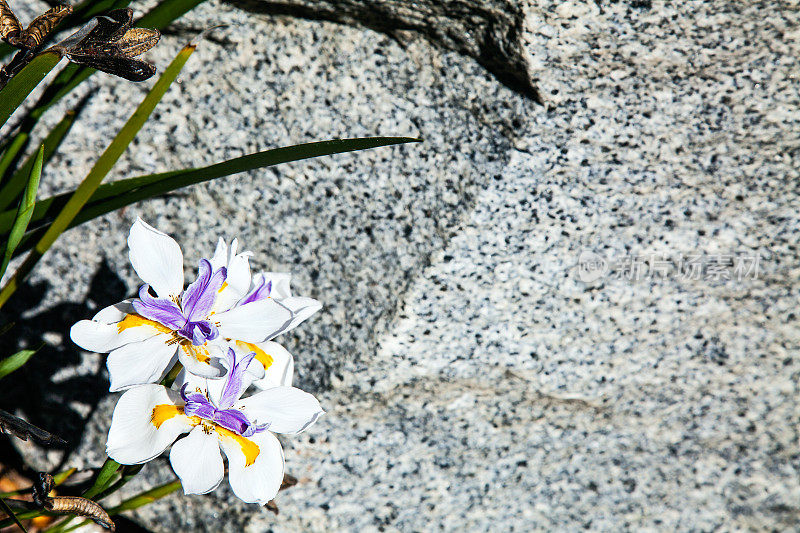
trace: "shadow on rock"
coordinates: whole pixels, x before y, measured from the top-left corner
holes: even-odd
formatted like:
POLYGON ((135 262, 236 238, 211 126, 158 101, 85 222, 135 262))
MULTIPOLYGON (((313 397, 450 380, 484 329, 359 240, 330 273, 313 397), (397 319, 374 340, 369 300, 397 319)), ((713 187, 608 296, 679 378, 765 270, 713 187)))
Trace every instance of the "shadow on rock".
MULTIPOLYGON (((108 394, 108 380, 105 374, 104 358, 99 355, 84 356, 82 350, 70 341, 69 329, 76 321, 93 316, 100 307, 90 300, 79 303, 63 302, 51 307, 44 305, 49 289, 48 283, 23 284, 0 317, 0 323, 14 322, 13 327, 0 338, 2 358, 22 349, 35 347, 44 342, 43 347, 20 369, 6 377, 0 384, 0 408, 18 416, 66 440, 64 459, 76 449, 101 399, 108 394), (36 309, 32 314, 25 310, 36 309)), ((98 303, 117 301, 127 290, 123 282, 104 261, 91 281, 90 297, 98 303)), ((64 465, 58 464, 56 471, 64 465)))

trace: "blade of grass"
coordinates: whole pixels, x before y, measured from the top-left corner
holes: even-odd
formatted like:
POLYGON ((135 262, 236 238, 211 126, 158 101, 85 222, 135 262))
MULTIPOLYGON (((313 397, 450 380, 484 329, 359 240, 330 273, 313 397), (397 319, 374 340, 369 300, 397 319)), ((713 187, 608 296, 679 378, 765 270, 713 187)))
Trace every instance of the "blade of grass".
POLYGON ((5 303, 43 255, 70 224, 92 195, 147 120, 154 109, 196 48, 196 44, 192 43, 183 48, 167 68, 132 115, 100 157, 53 222, 14 275, 0 292, 0 308, 5 303))
POLYGON ((121 478, 96 495, 94 499, 95 501, 99 501, 114 493, 123 487, 141 471, 145 464, 139 464, 137 465, 126 465, 121 468, 121 478))
POLYGON ((24 235, 32 216, 41 175, 44 155, 44 145, 42 145, 38 151, 30 172, 27 185, 19 206, 16 217, 8 236, 2 261, 0 264, 0 279, 3 276, 16 248, 24 235))
POLYGON ((0 361, 0 379, 17 370, 23 366, 38 350, 22 350, 0 361))
POLYGON ((206 0, 168 0, 161 2, 136 22, 136 26, 147 28, 163 29, 172 22, 205 1, 206 0))
MULTIPOLYGON (((0 158, 0 183, 2 183, 2 178, 11 166, 16 164, 16 162, 27 144, 30 135, 25 134, 15 136, 8 145, 8 149, 3 154, 0 158)), ((0 200, 2 200, 2 194, 0 194, 0 200)))
POLYGON ((93 485, 82 494, 82 497, 89 499, 93 499, 98 494, 107 488, 111 484, 112 480, 119 469, 121 465, 112 459, 108 458, 104 463, 97 476, 93 485))
POLYGON ((0 127, 4 125, 13 112, 17 109, 30 93, 58 63, 61 58, 60 54, 53 52, 44 52, 36 57, 15 76, 9 82, 0 92, 0 127))
MULTIPOLYGON (((182 187, 246 171, 289 162, 347 152, 413 142, 420 142, 420 139, 401 137, 374 137, 324 141, 278 148, 247 155, 205 167, 179 170, 131 178, 101 185, 81 212, 71 223, 71 227, 124 206, 153 196, 165 194, 182 187)), ((32 224, 40 225, 51 219, 68 200, 70 192, 38 201, 34 213, 32 224)), ((7 211, 0 214, 0 236, 8 232, 14 212, 7 211)), ((41 234, 41 230, 35 230, 20 243, 20 250, 28 249, 36 236, 41 234)))
POLYGON ((0 507, 13 521, 23 533, 28 533, 26 529, 19 520, 17 516, 10 508, 2 498, 0 498, 0 507))
MULTIPOLYGON (((4 210, 17 198, 24 188, 36 160, 36 155, 32 154, 24 164, 19 168, 5 185, 0 190, 0 210, 4 210)), ((48 134, 42 143, 45 147, 44 158, 45 163, 51 158, 63 140, 69 132, 74 122, 77 115, 77 108, 66 112, 62 119, 48 134)))

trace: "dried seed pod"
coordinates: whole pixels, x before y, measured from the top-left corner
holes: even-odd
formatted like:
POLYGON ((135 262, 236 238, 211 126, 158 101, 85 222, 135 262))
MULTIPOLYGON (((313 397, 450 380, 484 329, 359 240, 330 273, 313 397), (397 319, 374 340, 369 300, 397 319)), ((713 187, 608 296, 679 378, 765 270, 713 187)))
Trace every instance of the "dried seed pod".
POLYGON ((24 50, 31 50, 39 47, 60 21, 72 12, 72 7, 68 5, 57 6, 50 9, 32 21, 24 31, 6 0, 0 0, 0 37, 11 45, 24 50))
POLYGON ((12 435, 22 440, 26 440, 32 438, 39 443, 44 445, 63 444, 67 444, 64 440, 34 425, 3 410, 0 410, 0 432, 12 435))
POLYGON ((62 514, 72 514, 89 518, 98 524, 108 529, 113 532, 115 529, 115 525, 107 513, 100 505, 95 502, 82 497, 72 496, 56 496, 47 499, 44 503, 44 508, 50 511, 62 514))
POLYGON ((0 36, 4 41, 9 42, 9 40, 18 38, 22 31, 22 27, 10 7, 5 0, 0 0, 0 36))
POLYGON ((50 33, 64 17, 72 13, 72 7, 68 5, 60 5, 50 9, 32 21, 25 31, 21 35, 19 41, 21 41, 14 45, 24 49, 31 49, 39 47, 50 33))
POLYGON ((143 81, 155 74, 156 69, 152 64, 133 58, 155 46, 160 38, 160 31, 141 28, 130 28, 132 21, 132 10, 128 8, 112 11, 105 15, 96 17, 77 32, 51 49, 58 51, 74 63, 84 65, 134 81, 143 81))

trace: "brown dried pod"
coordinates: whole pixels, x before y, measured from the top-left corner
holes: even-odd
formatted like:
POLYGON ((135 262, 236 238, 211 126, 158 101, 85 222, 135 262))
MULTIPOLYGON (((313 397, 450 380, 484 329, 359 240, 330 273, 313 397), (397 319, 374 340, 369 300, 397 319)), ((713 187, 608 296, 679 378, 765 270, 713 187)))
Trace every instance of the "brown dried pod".
POLYGON ((132 21, 132 10, 127 8, 112 11, 105 15, 94 18, 77 32, 50 49, 60 52, 72 62, 90 67, 134 81, 143 81, 155 74, 156 69, 152 64, 134 58, 155 46, 160 38, 160 31, 141 28, 130 28, 132 21))
POLYGON ((22 30, 20 23, 5 0, 0 0, 0 37, 11 45, 24 50, 31 50, 39 47, 60 21, 72 12, 72 7, 68 5, 61 5, 52 8, 33 20, 26 29, 22 30))
POLYGON ((67 444, 63 439, 3 410, 0 410, 0 432, 14 436, 22 440, 28 440, 28 438, 32 438, 41 445, 67 444))
POLYGON ((115 525, 107 513, 100 505, 93 501, 85 498, 74 496, 49 496, 54 484, 53 476, 45 472, 41 472, 37 483, 33 487, 33 499, 35 504, 49 511, 61 514, 71 514, 88 518, 113 532, 115 529, 115 525))

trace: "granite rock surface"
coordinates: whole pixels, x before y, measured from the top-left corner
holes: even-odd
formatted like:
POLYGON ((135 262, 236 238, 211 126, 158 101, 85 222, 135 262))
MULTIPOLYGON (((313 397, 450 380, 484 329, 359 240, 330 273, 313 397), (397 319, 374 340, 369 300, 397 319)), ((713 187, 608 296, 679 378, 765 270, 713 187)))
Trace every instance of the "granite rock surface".
MULTIPOLYGON (((138 282, 126 260, 125 236, 136 215, 179 239, 190 264, 211 251, 218 235, 237 235, 262 269, 292 271, 296 291, 323 301, 325 308, 282 340, 297 358, 297 385, 317 395, 328 413, 307 432, 284 440, 288 470, 301 482, 278 497, 279 515, 237 502, 225 484, 208 497, 173 496, 138 511, 132 518, 154 531, 273 531, 790 530, 800 521, 800 338, 799 199, 800 11, 791 3, 690 2, 674 4, 523 1, 522 53, 545 101, 544 107, 507 88, 473 59, 414 38, 403 44, 370 30, 276 16, 256 16, 213 1, 194 11, 150 55, 162 69, 193 31, 221 22, 233 25, 204 43, 117 168, 113 178, 205 164, 259 149, 326 138, 386 134, 420 135, 425 143, 295 163, 202 185, 103 217, 70 232, 39 267, 33 284, 18 301, 29 337, 47 339, 47 381, 27 370, 16 383, 39 401, 27 414, 74 442, 67 455, 21 447, 36 466, 99 465, 115 398, 107 394, 102 357, 77 351, 64 334, 71 323, 135 290, 138 282)), ((96 75, 88 89, 96 92, 47 176, 47 193, 73 186, 94 159, 148 87, 96 75)), ((149 464, 128 494, 172 477, 165 458, 149 464)), ((81 94, 49 114, 52 124, 81 94)))

